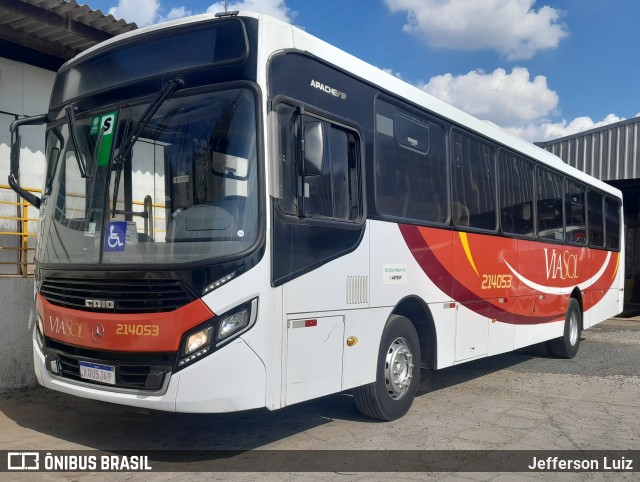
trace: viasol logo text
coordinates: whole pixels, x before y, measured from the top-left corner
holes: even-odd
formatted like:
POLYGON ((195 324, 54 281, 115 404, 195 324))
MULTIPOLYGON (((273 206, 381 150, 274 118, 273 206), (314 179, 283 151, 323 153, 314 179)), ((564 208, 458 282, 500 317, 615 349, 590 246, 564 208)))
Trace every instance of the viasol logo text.
POLYGON ((83 324, 81 323, 70 320, 62 320, 58 317, 53 318, 52 316, 49 316, 50 331, 54 333, 77 338, 84 338, 83 328, 83 324))
POLYGON ((546 268, 546 279, 559 279, 563 280, 568 279, 578 279, 578 257, 576 254, 572 254, 568 251, 558 252, 554 249, 550 250, 548 248, 544 248, 546 268))

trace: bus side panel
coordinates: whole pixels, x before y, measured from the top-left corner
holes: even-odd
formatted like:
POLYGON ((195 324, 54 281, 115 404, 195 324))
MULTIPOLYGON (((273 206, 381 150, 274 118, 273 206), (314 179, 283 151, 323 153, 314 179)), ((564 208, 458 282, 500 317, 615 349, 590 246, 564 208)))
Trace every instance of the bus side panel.
POLYGON ((514 327, 512 318, 517 282, 506 266, 505 261, 516 264, 518 256, 516 240, 497 236, 460 232, 453 232, 453 298, 461 303, 457 312, 456 335, 456 362, 485 355, 507 352, 513 350, 514 327))
POLYGON ((339 257, 300 276, 284 284, 284 293, 285 313, 290 314, 299 313, 332 311, 367 307, 369 303, 367 280, 369 276, 369 237, 368 230, 365 226, 365 232, 358 246, 354 251, 339 257))
POLYGON ((287 326, 285 405, 289 405, 329 394, 340 392, 342 388, 343 350, 344 330, 345 326, 343 314, 334 314, 330 316, 323 313, 308 313, 288 319, 287 326))
POLYGON ((265 407, 265 394, 266 376, 265 367, 262 361, 242 339, 238 339, 198 363, 186 368, 179 373, 179 389, 176 395, 176 410, 180 412, 213 413, 230 412, 265 407))
MULTIPOLYGON (((284 319, 283 355, 283 405, 289 405, 343 390, 343 358, 347 349, 346 337, 354 336, 366 342, 355 349, 362 354, 358 359, 358 364, 369 363, 375 373, 376 356, 372 358, 367 355, 373 345, 378 350, 379 337, 375 338, 376 326, 383 324, 384 320, 371 320, 372 330, 366 325, 359 324, 357 333, 352 330, 353 318, 352 311, 366 310, 369 305, 369 231, 366 226, 363 237, 355 250, 326 263, 285 283, 282 287, 284 319)), ((362 384, 372 381, 368 372, 364 375, 356 374, 355 379, 366 380, 362 384)), ((360 321, 367 319, 361 315, 360 321)))
POLYGON ((364 385, 375 381, 380 341, 385 324, 392 308, 382 308, 355 310, 347 310, 345 319, 343 368, 342 389, 344 390, 364 385), (357 337, 357 342, 351 346, 346 345, 349 337, 357 337))
POLYGON ((452 230, 425 228, 407 225, 398 225, 391 222, 371 221, 371 254, 370 258, 371 288, 371 306, 394 308, 403 298, 414 296, 427 303, 434 322, 437 341, 437 351, 436 368, 442 368, 453 365, 456 330, 456 310, 451 297, 451 274, 453 262, 452 253, 452 230), (427 246, 425 236, 430 240, 427 246))
MULTIPOLYGON (((514 278, 518 279, 517 289, 519 322, 515 330, 514 349, 521 348, 562 336, 564 324, 564 312, 560 298, 560 290, 557 285, 550 283, 546 277, 553 267, 552 256, 548 254, 549 247, 536 241, 518 240, 518 262, 513 271, 514 278), (549 271, 544 267, 550 264, 549 271)), ((551 252, 555 251, 555 247, 551 244, 551 252)))
POLYGON ((620 291, 621 285, 621 280, 624 275, 623 270, 622 253, 618 252, 609 252, 593 249, 590 252, 591 263, 602 272, 601 276, 591 287, 588 291, 588 296, 584 304, 590 315, 589 322, 585 327, 592 326, 601 322, 608 318, 616 315, 620 310, 620 298, 624 293, 620 291))
MULTIPOLYGON (((418 249, 412 254, 414 242, 405 240, 397 224, 389 222, 371 221, 371 254, 370 258, 371 288, 371 306, 394 306, 403 298, 410 295, 416 295, 430 303, 449 303, 453 299, 436 285, 450 287, 451 283, 452 256, 451 249, 451 230, 438 230, 438 238, 429 249, 418 249), (428 277, 423 268, 422 264, 438 265, 431 274, 432 278, 428 277)), ((410 228, 411 235, 420 238, 415 242, 425 244, 420 232, 423 228, 410 228)))

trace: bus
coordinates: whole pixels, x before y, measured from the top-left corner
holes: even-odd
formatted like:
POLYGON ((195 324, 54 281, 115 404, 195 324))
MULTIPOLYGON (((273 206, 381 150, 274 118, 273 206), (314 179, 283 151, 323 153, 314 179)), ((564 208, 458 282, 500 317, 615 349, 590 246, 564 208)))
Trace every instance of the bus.
POLYGON ((623 310, 622 197, 618 190, 568 166, 548 152, 473 117, 287 23, 256 13, 227 12, 181 19, 119 35, 82 53, 58 69, 47 113, 13 122, 10 186, 41 211, 35 259, 35 312, 33 354, 36 378, 45 387, 81 397, 165 411, 212 413, 262 408, 273 410, 330 394, 350 392, 363 415, 383 420, 394 420, 407 413, 417 393, 428 392, 431 371, 541 343, 557 358, 575 357, 583 331, 623 310), (20 128, 46 124, 46 169, 41 197, 27 191, 19 185, 20 128))

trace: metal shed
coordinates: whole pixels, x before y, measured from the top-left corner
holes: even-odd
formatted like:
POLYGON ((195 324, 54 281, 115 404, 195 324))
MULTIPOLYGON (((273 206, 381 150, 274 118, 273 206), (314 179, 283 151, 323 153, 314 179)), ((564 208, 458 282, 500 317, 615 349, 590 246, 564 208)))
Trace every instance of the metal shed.
POLYGON ((116 19, 111 15, 105 15, 99 10, 92 10, 88 5, 80 5, 74 0, 0 0, 0 54, 4 57, 13 50, 13 56, 28 49, 65 61, 99 42, 106 40, 114 36, 137 28, 136 24, 116 19))

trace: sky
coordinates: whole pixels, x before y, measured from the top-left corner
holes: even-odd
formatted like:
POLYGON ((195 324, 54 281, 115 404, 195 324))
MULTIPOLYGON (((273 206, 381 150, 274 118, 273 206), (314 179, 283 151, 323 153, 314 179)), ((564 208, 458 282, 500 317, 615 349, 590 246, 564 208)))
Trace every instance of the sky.
MULTIPOLYGON (((640 115, 638 40, 640 0, 273 0, 228 0, 229 10, 251 10, 270 14, 291 23, 481 119, 490 121, 531 142, 550 140, 640 115)), ((210 0, 86 0, 90 7, 143 26, 189 15, 224 10, 224 3, 210 0)))

